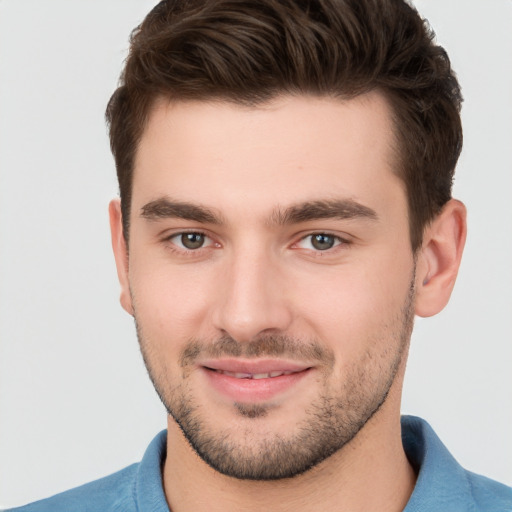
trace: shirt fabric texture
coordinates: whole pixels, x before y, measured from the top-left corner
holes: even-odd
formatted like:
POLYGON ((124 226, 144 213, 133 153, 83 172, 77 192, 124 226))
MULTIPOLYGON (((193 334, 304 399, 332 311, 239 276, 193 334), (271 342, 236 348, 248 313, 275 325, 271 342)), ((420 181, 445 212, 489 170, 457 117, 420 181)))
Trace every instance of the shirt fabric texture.
MULTIPOLYGON (((463 469, 448 451, 427 422, 419 418, 411 416, 402 416, 402 440, 407 455, 418 474, 416 485, 404 512, 512 512, 512 488, 463 469)), ((4 512, 169 512, 163 489, 161 473, 166 456, 166 431, 162 431, 153 440, 148 447, 141 461, 111 475, 40 501, 4 512)))

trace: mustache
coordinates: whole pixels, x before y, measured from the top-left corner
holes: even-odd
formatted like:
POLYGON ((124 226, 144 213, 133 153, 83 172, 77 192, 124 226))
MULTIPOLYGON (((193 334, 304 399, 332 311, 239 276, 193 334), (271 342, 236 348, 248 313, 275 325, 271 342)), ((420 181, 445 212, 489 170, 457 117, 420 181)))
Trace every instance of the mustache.
POLYGON ((215 359, 224 357, 257 358, 265 356, 278 357, 318 363, 331 367, 334 365, 334 353, 316 341, 302 341, 286 335, 262 335, 248 342, 240 342, 226 334, 211 343, 194 339, 189 341, 182 350, 180 356, 180 367, 186 368, 194 365, 199 358, 215 359))

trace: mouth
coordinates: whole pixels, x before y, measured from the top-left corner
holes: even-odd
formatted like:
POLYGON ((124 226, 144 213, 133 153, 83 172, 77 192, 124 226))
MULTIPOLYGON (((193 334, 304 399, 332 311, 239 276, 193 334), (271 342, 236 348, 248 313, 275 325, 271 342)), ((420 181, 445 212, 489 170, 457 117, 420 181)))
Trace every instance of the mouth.
POLYGON ((300 372, 306 370, 292 371, 272 371, 264 373, 254 373, 238 372, 234 372, 226 370, 216 369, 205 367, 208 370, 212 371, 231 377, 238 379, 256 379, 254 380, 262 379, 266 379, 279 377, 285 375, 289 375, 300 372))
POLYGON ((208 382, 208 392, 212 392, 232 402, 245 403, 262 403, 277 397, 292 393, 299 390, 301 381, 311 373, 314 368, 308 365, 278 360, 264 360, 256 361, 229 359, 224 360, 204 361, 200 367, 208 382))

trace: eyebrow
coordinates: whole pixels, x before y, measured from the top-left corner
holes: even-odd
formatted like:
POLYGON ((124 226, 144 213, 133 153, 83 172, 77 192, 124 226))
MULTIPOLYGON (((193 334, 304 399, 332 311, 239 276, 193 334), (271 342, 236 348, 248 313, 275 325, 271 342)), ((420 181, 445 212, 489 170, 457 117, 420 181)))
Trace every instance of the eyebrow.
POLYGON ((311 201, 291 206, 283 210, 279 209, 275 210, 271 217, 271 223, 279 225, 286 225, 299 223, 322 219, 336 219, 340 220, 363 219, 368 219, 374 221, 378 221, 378 215, 374 210, 351 199, 334 199, 330 200, 323 200, 311 201))
MULTIPOLYGON (((351 199, 334 199, 330 200, 321 200, 309 201, 290 206, 284 209, 277 207, 272 213, 269 219, 269 225, 288 225, 323 219, 333 219, 344 220, 359 219, 378 220, 378 215, 374 210, 351 199)), ((224 220, 220 214, 209 208, 204 206, 187 202, 178 201, 163 197, 148 203, 141 208, 141 217, 151 221, 172 218, 178 218, 195 222, 219 225, 224 224, 224 220)))
POLYGON ((172 218, 178 218, 201 223, 222 224, 222 218, 212 210, 203 206, 187 202, 175 201, 165 197, 149 202, 141 208, 141 216, 148 220, 156 220, 172 218))

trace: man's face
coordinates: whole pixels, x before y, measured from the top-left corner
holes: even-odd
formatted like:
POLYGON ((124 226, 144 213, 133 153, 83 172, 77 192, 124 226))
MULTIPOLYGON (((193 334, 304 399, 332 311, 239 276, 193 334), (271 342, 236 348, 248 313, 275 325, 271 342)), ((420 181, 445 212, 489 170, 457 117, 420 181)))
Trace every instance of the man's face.
MULTIPOLYGON (((198 454, 215 469, 238 478, 267 479, 287 477, 301 473, 338 451, 359 432, 380 407, 379 415, 388 414, 389 394, 398 396, 412 323, 414 295, 414 260, 410 245, 406 198, 403 184, 393 172, 393 131, 388 106, 381 96, 373 94, 347 101, 301 97, 282 97, 255 109, 220 102, 158 103, 151 115, 137 153, 134 175, 129 255, 123 304, 135 316, 143 355, 156 388, 168 410, 198 454)), ((397 415, 399 400, 394 400, 391 411, 397 415)))

